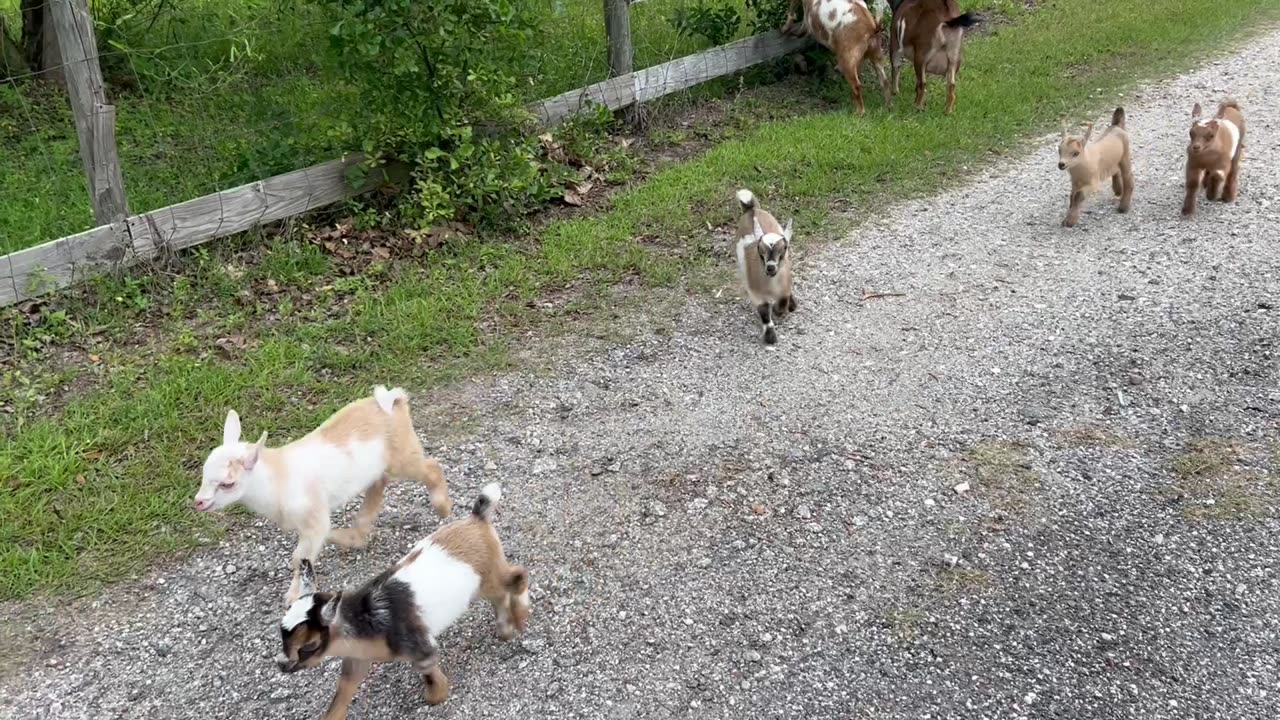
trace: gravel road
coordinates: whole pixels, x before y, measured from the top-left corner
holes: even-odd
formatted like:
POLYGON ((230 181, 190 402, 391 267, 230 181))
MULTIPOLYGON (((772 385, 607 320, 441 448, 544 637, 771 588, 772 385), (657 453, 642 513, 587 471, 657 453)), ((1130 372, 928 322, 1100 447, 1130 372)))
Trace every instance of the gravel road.
MULTIPOLYGON (((466 384, 417 401, 420 431, 444 464, 459 513, 486 481, 505 483, 498 523, 513 556, 533 570, 535 608, 529 635, 506 645, 494 637, 491 612, 481 606, 445 636, 444 665, 455 694, 440 708, 422 705, 420 680, 404 666, 380 666, 356 699, 351 718, 1262 718, 1280 717, 1280 309, 1280 34, 1270 34, 1242 54, 1126 99, 1137 181, 1133 213, 1120 216, 1102 195, 1073 230, 1062 229, 1069 181, 1056 167, 1055 138, 951 193, 895 206, 848 238, 798 259, 798 314, 783 321, 776 349, 762 347, 748 307, 704 298, 680 305, 669 336, 650 336, 599 352, 562 354, 547 373, 518 373, 466 384), (1228 92, 1240 98, 1250 127, 1239 204, 1205 204, 1194 222, 1179 219, 1183 149, 1192 101, 1211 107, 1228 92), (904 294, 863 300, 863 289, 904 294)), ((336 680, 336 665, 285 677, 272 665, 291 544, 272 527, 252 523, 244 533, 92 601, 55 608, 3 607, 32 659, 0 680, 0 716, 16 718, 315 718, 323 711, 336 680)), ((366 579, 435 527, 423 491, 403 484, 394 488, 370 549, 350 555, 327 549, 319 564, 323 586, 366 579)), ((246 436, 260 431, 246 413, 246 436)))

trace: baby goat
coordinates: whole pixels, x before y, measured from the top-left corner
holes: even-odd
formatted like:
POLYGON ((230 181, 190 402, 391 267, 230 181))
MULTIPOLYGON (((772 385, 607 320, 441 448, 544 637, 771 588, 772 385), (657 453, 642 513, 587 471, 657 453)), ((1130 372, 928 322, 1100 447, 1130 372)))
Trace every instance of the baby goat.
POLYGON ((757 206, 753 193, 745 188, 737 191, 737 198, 741 206, 741 213, 738 223, 737 263, 740 277, 751 303, 758 313, 764 329, 764 343, 771 345, 777 342, 774 320, 774 314, 780 317, 796 309, 797 304, 792 291, 792 270, 789 249, 793 222, 790 218, 784 226, 780 226, 774 216, 757 206))
POLYGON ((382 506, 386 487, 392 477, 417 480, 428 488, 433 509, 442 519, 451 513, 451 503, 439 463, 425 455, 411 423, 406 392, 377 385, 372 396, 346 405, 308 435, 279 448, 265 448, 266 431, 255 444, 241 442, 241 425, 236 411, 229 411, 224 424, 222 445, 213 450, 204 463, 202 484, 193 501, 196 511, 220 510, 238 502, 277 523, 283 530, 298 532, 299 541, 292 558, 293 579, 286 599, 289 604, 299 597, 299 562, 304 559, 314 562, 326 541, 353 548, 365 547, 375 519, 382 506), (330 513, 362 493, 364 497, 352 528, 330 530, 330 513))
POLYGON ((1202 111, 1200 104, 1196 103, 1193 109, 1189 143, 1187 149, 1185 197, 1181 213, 1185 217, 1194 216, 1197 190, 1203 183, 1207 200, 1219 200, 1228 204, 1237 199, 1240 166, 1244 151, 1245 125, 1240 105, 1230 97, 1220 105, 1215 116, 1208 120, 1201 119, 1202 111))
POLYGON ((899 92, 901 71, 906 57, 910 57, 916 74, 915 109, 924 110, 926 74, 945 76, 947 91, 944 113, 949 114, 954 111, 956 100, 956 81, 962 61, 962 44, 964 29, 978 23, 980 18, 972 13, 961 13, 955 0, 905 0, 894 9, 890 25, 889 57, 892 70, 892 91, 895 96, 899 92))
POLYGON ((1125 114, 1122 107, 1116 107, 1112 117, 1112 124, 1094 144, 1088 145, 1094 125, 1089 123, 1082 138, 1070 137, 1064 122, 1059 147, 1059 169, 1069 171, 1072 188, 1068 213, 1062 225, 1072 227, 1078 223, 1084 202, 1089 195, 1098 189, 1098 185, 1110 177, 1114 194, 1120 197, 1118 212, 1125 213, 1130 209, 1135 181, 1132 173, 1129 136, 1125 128, 1125 114))
POLYGON ((849 84, 857 114, 865 113, 859 69, 864 57, 870 62, 878 76, 887 108, 892 102, 880 47, 880 23, 871 13, 863 0, 790 0, 787 19, 781 33, 802 36, 807 31, 815 40, 836 54, 838 69, 849 84), (804 25, 796 29, 796 8, 804 2, 804 25))
POLYGON ((449 681, 440 669, 437 637, 462 616, 478 594, 492 604, 496 612, 499 637, 507 641, 526 629, 530 608, 528 571, 522 567, 508 564, 491 516, 501 494, 497 483, 486 486, 474 504, 469 518, 448 524, 418 543, 406 556, 361 587, 332 593, 316 591, 312 564, 303 560, 303 596, 291 605, 281 623, 283 650, 276 658, 277 666, 285 673, 318 666, 328 656, 343 657, 339 684, 323 719, 344 720, 351 701, 374 662, 409 661, 424 678, 426 703, 436 705, 449 697, 449 681))

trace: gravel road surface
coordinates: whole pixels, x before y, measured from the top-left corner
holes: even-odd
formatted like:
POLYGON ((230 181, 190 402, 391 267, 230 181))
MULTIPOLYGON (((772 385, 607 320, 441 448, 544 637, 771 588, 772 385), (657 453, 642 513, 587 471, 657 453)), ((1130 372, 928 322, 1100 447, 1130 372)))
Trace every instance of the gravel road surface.
MULTIPOLYGON (((781 322, 779 346, 764 348, 747 305, 699 297, 663 319, 673 330, 594 353, 561 353, 550 372, 512 374, 458 386, 416 401, 420 432, 443 463, 460 515, 484 483, 501 479, 506 494, 496 520, 513 557, 532 568, 535 606, 529 634, 502 644, 483 605, 444 636, 443 668, 453 681, 453 698, 435 709, 421 703, 421 681, 405 666, 378 667, 352 706, 351 718, 1144 718, 1275 718, 1280 716, 1280 203, 1280 34, 1269 34, 1238 55, 1125 99, 1138 185, 1131 214, 1116 214, 1111 196, 1097 197, 1076 229, 1062 229, 1069 179, 1056 168, 1056 136, 948 194, 897 205, 845 241, 803 254, 798 261, 798 314, 781 322), (1184 147, 1191 103, 1213 107, 1228 92, 1241 100, 1249 127, 1239 204, 1203 203, 1195 221, 1179 219, 1184 147)), ((250 522, 245 532, 96 599, 55 608, 0 606, 25 662, 0 679, 0 717, 54 719, 316 718, 324 710, 336 681, 337 665, 284 677, 273 666, 291 542, 271 526, 250 522)), ((436 527, 421 488, 395 485, 369 550, 345 555, 327 548, 319 566, 322 586, 363 581, 436 527)), ((242 411, 248 437, 262 430, 242 411)))

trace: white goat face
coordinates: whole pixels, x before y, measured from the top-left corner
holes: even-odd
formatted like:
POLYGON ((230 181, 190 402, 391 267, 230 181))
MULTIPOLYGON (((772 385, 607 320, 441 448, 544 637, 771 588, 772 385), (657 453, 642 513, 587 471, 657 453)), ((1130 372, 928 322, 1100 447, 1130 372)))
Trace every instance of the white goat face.
POLYGON ((782 234, 764 232, 758 220, 754 224, 754 229, 757 251, 764 266, 766 274, 771 277, 776 275, 788 249, 792 233, 793 220, 789 219, 783 229, 782 234))
POLYGON ((240 500, 245 492, 244 476, 256 467, 267 437, 265 431, 256 444, 240 443, 240 422, 235 411, 229 411, 224 426, 223 443, 209 454, 203 466, 201 486, 194 499, 194 508, 200 512, 220 510, 240 500))

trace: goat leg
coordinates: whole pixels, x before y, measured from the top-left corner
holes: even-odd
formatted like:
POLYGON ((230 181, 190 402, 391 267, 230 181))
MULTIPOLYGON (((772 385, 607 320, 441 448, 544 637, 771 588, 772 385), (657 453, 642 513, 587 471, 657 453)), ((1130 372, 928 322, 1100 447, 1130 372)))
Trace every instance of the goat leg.
POLYGON ((1074 227, 1079 221, 1085 197, 1085 193, 1081 190, 1073 190, 1071 194, 1069 209, 1068 213, 1063 222, 1063 227, 1074 227))
POLYGON ((1186 175, 1184 201, 1181 212, 1182 216, 1188 218, 1194 215, 1196 207, 1196 197, 1203 172, 1197 169, 1188 168, 1186 175))
POLYGON ((346 720, 350 704, 362 683, 370 671, 371 663, 365 660, 349 659, 343 659, 342 667, 337 689, 322 720, 346 720))
POLYGON ((777 342, 777 338, 772 315, 772 304, 767 301, 757 306, 757 311, 764 328, 764 333, 763 337, 764 341, 767 345, 772 345, 777 342))

